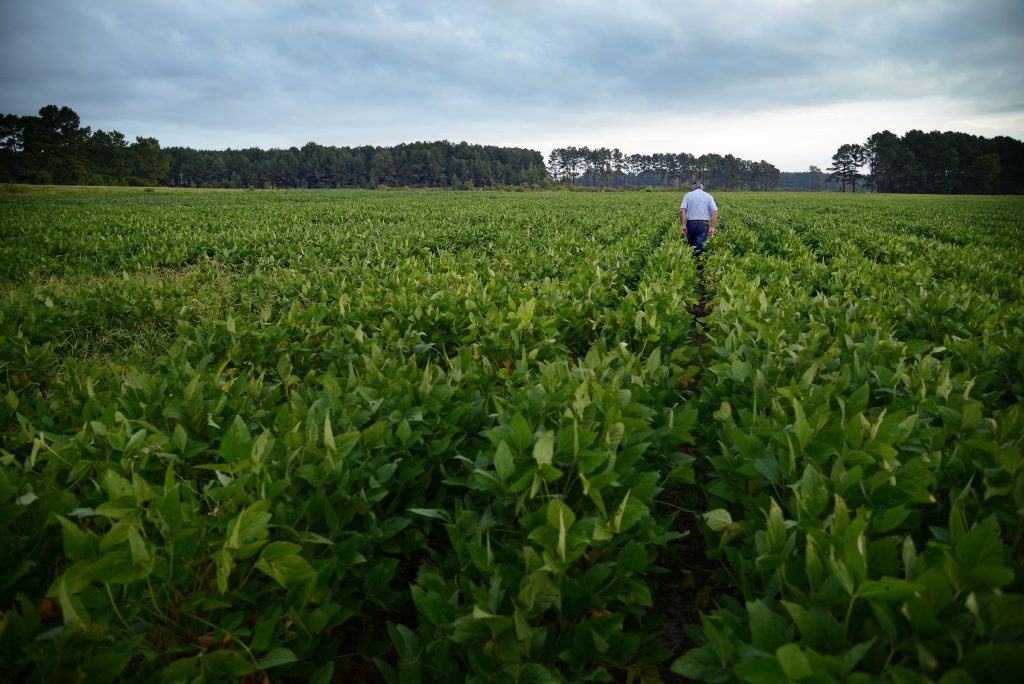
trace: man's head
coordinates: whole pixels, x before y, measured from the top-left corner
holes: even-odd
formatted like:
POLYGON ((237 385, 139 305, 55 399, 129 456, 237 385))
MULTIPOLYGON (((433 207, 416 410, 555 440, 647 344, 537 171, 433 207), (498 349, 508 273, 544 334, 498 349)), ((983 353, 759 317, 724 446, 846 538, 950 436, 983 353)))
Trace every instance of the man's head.
POLYGON ((694 189, 701 189, 703 188, 703 184, 702 180, 698 179, 693 179, 691 182, 691 188, 694 189))

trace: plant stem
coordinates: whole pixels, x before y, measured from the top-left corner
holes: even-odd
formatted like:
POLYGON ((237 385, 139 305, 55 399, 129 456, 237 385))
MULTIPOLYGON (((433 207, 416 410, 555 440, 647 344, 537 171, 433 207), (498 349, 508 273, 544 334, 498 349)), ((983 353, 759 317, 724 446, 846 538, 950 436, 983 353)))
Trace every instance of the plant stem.
POLYGON ((131 628, 126 621, 119 610, 116 602, 113 596, 109 583, 103 582, 104 586, 114 612, 122 624, 126 629, 131 630, 131 628))

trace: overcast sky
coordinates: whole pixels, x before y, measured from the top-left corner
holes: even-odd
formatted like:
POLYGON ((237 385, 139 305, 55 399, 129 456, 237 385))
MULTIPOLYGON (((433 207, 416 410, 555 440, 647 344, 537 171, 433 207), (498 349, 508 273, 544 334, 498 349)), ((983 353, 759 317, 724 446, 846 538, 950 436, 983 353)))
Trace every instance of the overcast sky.
POLYGON ((427 0, 0 0, 0 113, 35 114, 44 104, 70 105, 91 128, 159 138, 161 145, 209 149, 300 146, 310 141, 326 145, 382 145, 438 139, 533 148, 544 154, 563 146, 617 147, 627 153, 679 152, 733 154, 748 160, 768 160, 784 171, 828 166, 837 146, 888 128, 899 135, 912 128, 1024 137, 1024 3, 1020 0, 861 0, 841 3, 824 0, 708 0, 702 3, 659 0, 454 0, 446 3, 427 0))

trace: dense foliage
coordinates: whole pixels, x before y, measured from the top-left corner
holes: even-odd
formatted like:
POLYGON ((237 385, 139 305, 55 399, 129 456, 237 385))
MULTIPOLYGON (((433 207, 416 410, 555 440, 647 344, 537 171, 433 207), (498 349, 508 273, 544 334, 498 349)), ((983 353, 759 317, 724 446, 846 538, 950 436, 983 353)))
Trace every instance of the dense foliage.
POLYGON ((830 179, 839 182, 844 191, 848 187, 855 192, 859 180, 864 179, 863 187, 874 191, 903 193, 1024 194, 1024 142, 1004 136, 989 139, 964 133, 911 130, 901 137, 887 130, 871 135, 864 144, 843 144, 832 158, 830 179), (870 172, 862 177, 861 170, 866 164, 870 172))
POLYGON ((772 190, 778 186, 781 172, 768 161, 755 162, 741 159, 731 155, 707 154, 696 156, 686 153, 626 154, 618 149, 579 147, 570 147, 553 149, 548 158, 548 167, 553 179, 569 185, 587 187, 626 187, 631 186, 682 187, 695 178, 701 178, 711 187, 733 190, 772 190))
POLYGON ((161 148, 156 138, 139 138, 130 145, 122 133, 82 128, 80 118, 71 108, 47 105, 35 116, 0 115, 0 182, 97 185, 155 185, 226 188, 369 188, 383 185, 467 188, 522 185, 539 186, 550 181, 541 153, 527 149, 451 143, 447 141, 421 142, 385 147, 364 146, 353 148, 306 144, 302 148, 207 151, 179 147, 161 148))
POLYGON ((18 680, 222 680, 264 675, 274 680, 507 681, 655 680, 674 671, 704 681, 934 681, 955 670, 960 682, 993 678, 1021 654, 1024 391, 1021 203, 1015 200, 728 194, 702 277, 677 236, 676 198, 659 193, 61 192, 0 197, 1 336, 0 484, 0 666, 18 680), (682 584, 665 565, 697 521, 729 587, 685 642, 665 642, 656 597, 682 584), (669 504, 688 490, 707 499, 697 517, 669 504), (696 321, 701 276, 713 312, 696 321))
POLYGON ((1024 295, 1021 206, 1017 201, 924 198, 888 199, 867 196, 842 202, 806 195, 799 206, 775 197, 731 209, 708 266, 716 275, 715 312, 709 325, 712 348, 699 402, 700 413, 714 418, 698 436, 703 449, 697 478, 706 488, 711 553, 727 561, 741 591, 702 620, 702 645, 674 663, 674 671, 703 681, 1011 681, 1024 663, 1024 596, 1021 592, 1024 526, 1024 295))
POLYGON ((164 179, 169 169, 169 161, 155 138, 138 137, 134 143, 129 143, 123 134, 117 131, 108 132, 82 127, 79 115, 67 106, 47 105, 40 109, 38 116, 21 116, 0 113, 0 182, 11 182, 70 185, 155 185, 164 179))
POLYGON ((549 181, 542 154, 533 150, 438 141, 403 144, 390 147, 361 146, 357 148, 325 146, 309 143, 299 149, 200 151, 187 148, 168 148, 166 152, 170 160, 170 172, 164 184, 190 187, 263 188, 364 188, 387 186, 474 188, 481 187, 529 185, 536 188, 549 181))

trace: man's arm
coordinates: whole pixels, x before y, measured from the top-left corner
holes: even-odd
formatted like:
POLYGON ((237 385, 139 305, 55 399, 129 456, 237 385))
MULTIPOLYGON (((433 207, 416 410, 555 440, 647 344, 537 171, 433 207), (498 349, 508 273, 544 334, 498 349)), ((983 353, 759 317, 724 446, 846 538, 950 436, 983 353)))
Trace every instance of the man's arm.
POLYGON ((686 233, 686 208, 681 206, 679 210, 680 222, 682 233, 684 236, 686 233))
POLYGON ((718 210, 713 210, 710 214, 709 237, 713 235, 714 233, 718 218, 718 210))

